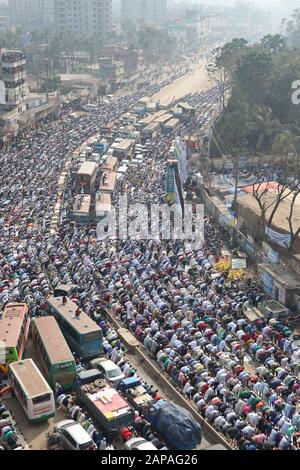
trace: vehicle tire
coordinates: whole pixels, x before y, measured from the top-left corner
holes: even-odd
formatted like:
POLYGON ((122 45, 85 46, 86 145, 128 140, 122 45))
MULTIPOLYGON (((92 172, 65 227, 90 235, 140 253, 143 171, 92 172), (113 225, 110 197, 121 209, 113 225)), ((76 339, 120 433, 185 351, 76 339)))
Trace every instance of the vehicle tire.
POLYGON ((104 388, 106 384, 105 380, 101 379, 98 379, 94 382, 96 387, 100 388, 104 388))

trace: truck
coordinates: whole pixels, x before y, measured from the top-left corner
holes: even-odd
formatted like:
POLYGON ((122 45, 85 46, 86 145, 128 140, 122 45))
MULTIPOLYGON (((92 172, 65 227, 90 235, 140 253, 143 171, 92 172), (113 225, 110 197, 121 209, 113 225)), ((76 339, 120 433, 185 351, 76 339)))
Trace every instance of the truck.
POLYGON ((78 386, 76 391, 78 400, 84 405, 98 425, 104 429, 106 433, 111 436, 119 432, 122 427, 131 427, 134 423, 134 410, 126 400, 119 394, 117 390, 112 387, 106 382, 102 380, 97 380, 93 382, 78 386))
POLYGON ((164 400, 160 400, 149 408, 146 418, 149 422, 154 432, 156 432, 166 443, 170 449, 179 450, 193 450, 202 443, 202 429, 199 423, 194 418, 190 412, 173 402, 164 400))
POLYGON ((151 395, 150 395, 142 384, 141 379, 137 377, 129 377, 131 378, 126 378, 122 380, 119 384, 118 388, 127 401, 137 410, 140 412, 143 408, 145 404, 151 406, 154 402, 154 400, 151 395))

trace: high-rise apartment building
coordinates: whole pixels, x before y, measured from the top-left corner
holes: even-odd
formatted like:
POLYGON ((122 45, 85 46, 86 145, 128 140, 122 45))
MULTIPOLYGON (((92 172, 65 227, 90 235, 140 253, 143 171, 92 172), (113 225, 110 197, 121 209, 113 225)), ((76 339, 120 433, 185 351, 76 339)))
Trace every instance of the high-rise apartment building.
POLYGON ((13 50, 0 49, 0 81, 2 85, 3 95, 1 98, 1 105, 7 110, 12 110, 17 107, 23 100, 27 93, 26 78, 26 68, 25 70, 26 60, 24 55, 21 51, 13 50))
POLYGON ((54 0, 55 20, 55 27, 56 33, 71 32, 80 35, 93 36, 102 40, 106 40, 112 32, 112 0, 54 0))
POLYGON ((9 24, 8 11, 8 5, 2 1, 0 0, 0 32, 4 31, 8 28, 9 24))
POLYGON ((136 25, 147 23, 152 23, 159 26, 165 26, 167 21, 167 0, 122 0, 121 11, 121 20, 123 27, 126 27, 126 24, 130 24, 134 23, 136 25))
POLYGON ((47 30, 51 32, 54 27, 54 0, 9 0, 8 6, 9 8, 9 22, 11 27, 20 27, 24 32, 41 31, 47 30))

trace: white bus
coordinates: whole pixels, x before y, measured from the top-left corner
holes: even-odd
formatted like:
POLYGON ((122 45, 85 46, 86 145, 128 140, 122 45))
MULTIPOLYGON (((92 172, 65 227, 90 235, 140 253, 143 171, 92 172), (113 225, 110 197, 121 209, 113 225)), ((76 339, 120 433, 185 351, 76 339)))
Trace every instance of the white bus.
POLYGON ((55 415, 55 404, 54 395, 52 390, 31 358, 16 362, 9 365, 9 382, 15 393, 21 405, 29 420, 33 422, 38 422, 46 420, 55 415))

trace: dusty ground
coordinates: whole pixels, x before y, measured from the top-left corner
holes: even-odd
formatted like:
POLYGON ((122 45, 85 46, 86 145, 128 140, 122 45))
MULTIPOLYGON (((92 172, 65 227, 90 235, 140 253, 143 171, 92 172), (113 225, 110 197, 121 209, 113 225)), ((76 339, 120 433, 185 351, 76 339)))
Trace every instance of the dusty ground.
POLYGON ((63 412, 59 411, 56 412, 56 416, 42 423, 30 424, 24 412, 16 398, 11 398, 4 401, 11 412, 18 428, 20 431, 30 450, 46 450, 46 443, 47 433, 52 432, 54 424, 64 419, 67 419, 66 415, 63 412))
POLYGON ((154 101, 160 101, 162 104, 171 100, 174 98, 177 100, 187 94, 206 90, 212 87, 209 81, 205 67, 207 62, 201 60, 197 65, 193 66, 194 70, 188 74, 178 79, 168 86, 162 89, 160 92, 153 96, 154 101))

